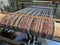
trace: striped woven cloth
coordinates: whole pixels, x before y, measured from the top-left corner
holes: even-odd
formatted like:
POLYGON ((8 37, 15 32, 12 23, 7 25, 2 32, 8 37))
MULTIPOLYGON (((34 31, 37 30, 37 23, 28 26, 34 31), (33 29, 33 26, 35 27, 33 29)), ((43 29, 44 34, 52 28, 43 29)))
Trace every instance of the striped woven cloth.
POLYGON ((4 27, 9 26, 8 28, 11 27, 9 28, 16 30, 14 31, 19 31, 27 33, 31 32, 30 33, 35 36, 40 36, 44 38, 52 38, 54 31, 54 21, 52 20, 44 19, 40 19, 28 17, 18 16, 9 15, 11 16, 7 16, 7 18, 3 17, 6 18, 2 20, 1 23, 2 24, 6 26, 4 27))

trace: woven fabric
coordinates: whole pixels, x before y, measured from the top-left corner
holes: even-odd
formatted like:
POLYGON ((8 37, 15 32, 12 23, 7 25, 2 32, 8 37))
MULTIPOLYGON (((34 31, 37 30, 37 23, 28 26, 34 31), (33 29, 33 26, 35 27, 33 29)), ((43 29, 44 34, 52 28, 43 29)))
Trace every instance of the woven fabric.
MULTIPOLYGON (((33 36, 39 36, 44 38, 50 38, 51 40, 52 36, 53 36, 53 32, 54 32, 54 21, 53 20, 48 20, 48 19, 37 19, 37 18, 32 18, 27 16, 27 17, 15 16, 14 18, 12 18, 12 14, 10 19, 12 19, 10 23, 10 20, 8 20, 5 18, 6 22, 5 22, 5 25, 10 26, 11 30, 12 28, 15 29, 17 31, 25 32, 28 33, 29 32, 31 33, 31 35, 33 35, 33 36), (20 18, 16 18, 16 17, 20 17, 20 18), (10 24, 6 23, 9 22, 10 24), (15 22, 13 23, 13 22, 15 22), (14 25, 15 25, 15 26, 14 25), (14 28, 13 27, 14 27, 14 28)), ((1 22, 4 22, 4 20, 1 21, 1 22)), ((7 18, 8 18, 8 17, 7 18)))

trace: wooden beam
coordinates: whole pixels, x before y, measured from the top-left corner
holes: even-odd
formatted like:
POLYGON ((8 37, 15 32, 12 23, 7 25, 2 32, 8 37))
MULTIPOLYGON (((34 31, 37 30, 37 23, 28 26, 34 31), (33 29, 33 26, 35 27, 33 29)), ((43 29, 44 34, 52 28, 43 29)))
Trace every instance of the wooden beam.
POLYGON ((45 17, 39 16, 35 16, 23 14, 19 14, 9 13, 12 14, 19 16, 27 16, 33 18, 45 19, 51 20, 55 21, 60 22, 60 19, 53 18, 45 17))

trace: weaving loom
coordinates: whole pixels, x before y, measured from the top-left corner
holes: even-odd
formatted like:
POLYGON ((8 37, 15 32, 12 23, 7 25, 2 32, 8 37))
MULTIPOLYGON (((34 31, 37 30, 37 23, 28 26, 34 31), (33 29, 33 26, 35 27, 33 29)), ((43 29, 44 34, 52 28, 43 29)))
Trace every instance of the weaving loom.
POLYGON ((8 14, 1 19, 3 20, 0 20, 0 27, 8 28, 19 32, 23 32, 29 34, 31 34, 31 36, 35 37, 39 38, 38 37, 42 38, 51 39, 55 36, 55 30, 53 29, 55 29, 54 25, 55 27, 54 23, 55 25, 54 21, 55 22, 54 20, 44 19, 40 18, 36 18, 30 17, 28 15, 33 16, 39 16, 53 18, 54 17, 53 12, 54 12, 54 8, 52 7, 47 7, 37 6, 35 7, 29 7, 16 12, 13 14, 8 14), (21 14, 27 15, 28 16, 22 16, 21 14), (21 15, 14 15, 16 14, 20 14, 21 15))
MULTIPOLYGON (((43 21, 42 19, 36 19, 36 18, 24 17, 24 16, 19 17, 19 16, 15 16, 15 15, 7 15, 6 17, 3 18, 3 20, 1 21, 1 24, 5 24, 7 26, 11 27, 11 29, 15 29, 15 30, 18 30, 19 29, 19 31, 21 31, 20 29, 24 29, 25 31, 28 30, 28 32, 32 30, 35 31, 37 33, 39 32, 39 35, 40 33, 44 33, 44 31, 43 30, 45 30, 45 32, 46 34, 44 35, 49 36, 52 35, 54 29, 53 29, 53 25, 54 25, 52 20, 46 20, 45 18, 43 21), (48 30, 51 30, 51 34, 48 34, 48 30), (13 27, 17 27, 17 28, 13 28, 13 27), (52 26, 52 27, 49 27, 52 26), (45 26, 43 27, 43 26, 45 26), (50 24, 49 24, 50 23, 50 24), (41 31, 40 31, 41 30, 41 31), (47 30, 47 31, 46 30, 47 30), (40 31, 40 32, 39 32, 40 31), (42 31, 42 32, 41 31, 42 31), (47 34, 48 34, 48 35, 47 34)), ((26 8, 21 11, 21 10, 18 12, 17 13, 26 14, 26 15, 33 15, 34 16, 34 15, 37 15, 37 16, 46 16, 47 17, 53 18, 53 11, 52 8, 51 9, 49 7, 43 7, 43 8, 42 7, 30 7, 30 8, 26 8), (42 8, 41 10, 40 8, 42 8), (49 12, 51 12, 49 13, 49 12)), ((23 33, 24 31, 22 31, 23 33)), ((36 34, 33 34, 36 35, 36 34)), ((32 32, 33 33, 33 32, 32 32)), ((38 35, 38 34, 37 34, 38 35)), ((47 37, 46 38, 47 38, 47 37)))

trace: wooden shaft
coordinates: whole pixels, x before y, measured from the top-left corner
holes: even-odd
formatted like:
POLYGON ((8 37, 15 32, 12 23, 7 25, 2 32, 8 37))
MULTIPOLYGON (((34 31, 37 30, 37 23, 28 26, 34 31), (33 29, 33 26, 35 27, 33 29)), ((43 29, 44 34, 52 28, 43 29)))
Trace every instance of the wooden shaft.
MULTIPOLYGON (((60 23, 58 23, 56 22, 55 24, 55 28, 56 32, 55 30, 55 36, 60 37, 60 23)), ((51 18, 42 17, 38 16, 29 16, 28 14, 29 17, 38 18, 49 19, 50 21, 51 18)), ((0 14, 0 22, 4 16, 7 16, 4 14, 0 14)), ((22 14, 14 14, 16 15, 25 16, 27 15, 22 14)), ((60 21, 59 19, 51 19, 55 21, 56 21, 60 21)))
POLYGON ((26 16, 34 18, 39 18, 46 19, 53 20, 59 22, 60 22, 60 19, 55 19, 57 18, 52 19, 54 18, 50 18, 39 16, 31 16, 33 15, 29 16, 31 15, 20 14, 16 14, 9 12, 1 12, 0 15, 2 15, 4 15, 2 16, 1 17, 1 18, 6 15, 7 14, 12 14, 20 16, 26 16), (1 14, 1 13, 2 13, 3 14, 1 14))

